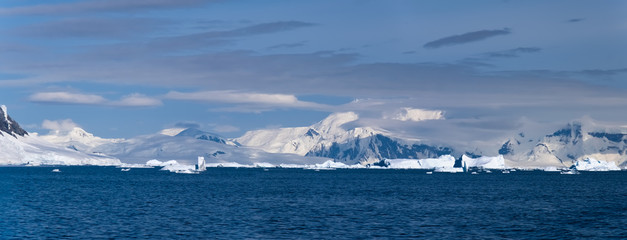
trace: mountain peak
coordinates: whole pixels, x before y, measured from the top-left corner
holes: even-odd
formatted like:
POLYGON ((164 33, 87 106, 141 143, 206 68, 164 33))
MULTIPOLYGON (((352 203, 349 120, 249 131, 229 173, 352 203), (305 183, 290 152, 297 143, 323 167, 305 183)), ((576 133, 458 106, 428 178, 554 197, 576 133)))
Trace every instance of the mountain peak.
POLYGON ((188 128, 170 128, 168 129, 164 129, 159 132, 159 134, 170 136, 175 136, 182 132, 186 130, 188 128))
POLYGON ((8 133, 9 135, 16 136, 16 135, 23 136, 28 135, 28 133, 20 127, 20 125, 10 117, 8 113, 7 108, 5 105, 1 105, 0 108, 0 135, 2 135, 2 132, 8 133))
POLYGON ((93 138, 94 136, 94 135, 90 133, 79 127, 75 127, 67 134, 73 138, 93 138))
POLYGON ((323 120, 314 125, 314 128, 320 132, 330 132, 334 129, 338 129, 343 125, 347 123, 355 121, 359 119, 359 117, 356 113, 352 112, 342 112, 338 113, 333 113, 323 120))

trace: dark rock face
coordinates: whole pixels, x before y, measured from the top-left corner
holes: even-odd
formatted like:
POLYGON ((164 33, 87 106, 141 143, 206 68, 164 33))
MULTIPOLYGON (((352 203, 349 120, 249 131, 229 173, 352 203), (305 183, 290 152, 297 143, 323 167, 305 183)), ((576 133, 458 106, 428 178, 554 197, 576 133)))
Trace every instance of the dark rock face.
POLYGON ((0 109, 0 135, 2 135, 7 134, 15 137, 19 135, 19 136, 23 136, 28 135, 28 134, 25 130, 21 128, 19 124, 15 121, 1 108, 0 109))
POLYGON ((617 143, 621 142, 624 138, 626 142, 627 141, 627 137, 626 139, 627 134, 615 133, 594 132, 591 132, 587 134, 597 138, 604 138, 610 141, 617 143))
POLYGON ((513 153, 513 148, 510 140, 506 141, 499 150, 498 153, 502 155, 506 155, 512 153, 513 153))
POLYGON ((409 159, 430 158, 438 157, 444 155, 450 154, 454 151, 447 147, 441 147, 422 144, 413 144, 411 145, 403 144, 393 139, 383 135, 379 134, 370 137, 361 139, 357 138, 345 143, 334 143, 330 146, 322 146, 322 148, 312 150, 305 155, 310 156, 314 156, 331 158, 346 162, 362 162, 373 158, 381 160, 386 159, 390 159, 405 158, 409 159))
POLYGON ((569 123, 566 128, 557 131, 550 135, 547 135, 547 137, 558 137, 560 141, 566 144, 571 144, 569 143, 576 144, 582 140, 583 135, 582 134, 582 128, 580 123, 575 122, 571 124, 569 123))

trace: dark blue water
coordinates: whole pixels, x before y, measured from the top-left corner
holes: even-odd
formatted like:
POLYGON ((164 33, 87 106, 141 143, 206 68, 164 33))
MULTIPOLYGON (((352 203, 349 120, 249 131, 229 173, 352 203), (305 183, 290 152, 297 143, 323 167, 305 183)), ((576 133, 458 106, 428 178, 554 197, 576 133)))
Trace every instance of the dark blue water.
POLYGON ((579 175, 561 175, 557 173, 531 172, 513 172, 509 174, 485 174, 481 175, 436 173, 427 176, 424 171, 404 170, 356 170, 316 171, 297 169, 243 169, 215 168, 198 175, 175 174, 154 169, 134 169, 127 173, 111 167, 60 167, 62 173, 52 173, 51 168, 39 167, 0 167, 0 239, 48 238, 84 239, 88 238, 203 239, 304 239, 423 238, 456 239, 464 238, 497 239, 507 238, 528 239, 627 238, 627 172, 583 173, 579 175))

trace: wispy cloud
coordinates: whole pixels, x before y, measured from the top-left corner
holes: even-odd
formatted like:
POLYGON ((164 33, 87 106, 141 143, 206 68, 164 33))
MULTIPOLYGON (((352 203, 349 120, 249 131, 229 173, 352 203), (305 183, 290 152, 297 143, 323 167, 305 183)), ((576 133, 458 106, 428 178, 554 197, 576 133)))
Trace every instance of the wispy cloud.
POLYGON ((141 94, 136 93, 124 97, 118 101, 114 101, 109 103, 111 105, 116 106, 137 107, 142 107, 159 106, 163 104, 161 100, 143 95, 141 94))
POLYGON ((429 120, 438 120, 445 119, 443 111, 437 110, 431 110, 412 108, 408 107, 404 107, 397 110, 390 114, 384 113, 383 118, 386 119, 391 119, 401 121, 410 121, 417 122, 429 120))
POLYGON ((101 96, 92 94, 88 94, 65 92, 39 92, 41 93, 36 93, 30 96, 29 99, 31 102, 46 103, 52 103, 75 104, 87 104, 92 105, 103 104, 107 102, 107 100, 101 96))
POLYGON ((158 106, 162 105, 161 100, 145 96, 137 93, 126 96, 117 101, 112 101, 108 100, 102 96, 94 94, 89 94, 61 91, 55 92, 40 92, 32 94, 28 99, 32 102, 40 103, 61 104, 70 104, 93 105, 111 106, 132 107, 137 107, 158 106))
POLYGON ((134 0, 130 1, 126 0, 90 0, 88 1, 81 1, 68 3, 44 4, 6 8, 0 8, 0 15, 52 15, 72 13, 101 12, 109 12, 132 11, 156 9, 167 9, 179 7, 184 7, 200 5, 211 1, 203 0, 134 0))
POLYGON ((23 26, 12 31, 18 34, 29 37, 44 37, 61 38, 65 37, 84 38, 102 38, 102 37, 119 39, 130 36, 134 36, 158 30, 169 22, 163 19, 147 18, 103 18, 85 17, 83 18, 72 18, 55 21, 49 21, 23 26))
POLYGON ((619 74, 626 74, 627 72, 627 68, 623 68, 619 69, 591 69, 579 71, 579 73, 591 76, 611 76, 619 74))
POLYGON ((305 45, 306 41, 299 41, 301 42, 289 43, 274 45, 267 48, 271 50, 277 49, 286 48, 294 48, 301 47, 305 45))
POLYGON ((580 22, 586 20, 583 18, 575 18, 567 20, 567 22, 572 23, 580 22))
POLYGON ((225 31, 210 31, 170 37, 165 37, 154 40, 151 44, 155 47, 173 47, 171 46, 188 48, 201 47, 205 47, 208 45, 213 45, 226 43, 228 39, 238 38, 250 36, 275 33, 293 30, 305 27, 315 26, 315 24, 301 21, 277 21, 257 24, 225 31))
POLYGON ((541 51, 542 50, 541 48, 533 47, 518 47, 520 48, 516 48, 507 50, 499 51, 484 53, 483 56, 487 58, 512 58, 519 57, 521 53, 522 54, 529 53, 537 53, 541 51))
POLYGON ((506 28, 501 30, 485 30, 475 31, 457 35, 450 36, 438 39, 427 43, 423 45, 424 48, 433 49, 448 46, 462 44, 484 40, 493 37, 501 35, 507 35, 511 33, 510 28, 506 28))
POLYGON ((190 92, 185 92, 171 91, 165 95, 165 99, 199 101, 203 102, 214 103, 241 104, 245 106, 242 108, 236 108, 245 111, 262 111, 274 108, 295 108, 318 109, 330 108, 327 105, 304 101, 299 100, 296 96, 287 94, 273 94, 229 91, 212 91, 190 92))

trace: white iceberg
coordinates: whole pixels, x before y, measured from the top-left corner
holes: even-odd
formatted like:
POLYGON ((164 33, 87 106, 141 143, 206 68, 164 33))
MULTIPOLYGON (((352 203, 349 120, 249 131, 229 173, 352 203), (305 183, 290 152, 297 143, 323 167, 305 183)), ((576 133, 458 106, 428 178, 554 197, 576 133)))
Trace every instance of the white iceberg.
POLYGON ((554 166, 548 166, 550 167, 546 167, 542 169, 543 171, 550 172, 558 172, 561 170, 554 166))
POLYGON ((417 159, 389 159, 385 160, 387 167, 393 169, 436 169, 453 168, 455 162, 455 158, 450 155, 444 155, 437 158, 417 159))
POLYGON ((472 158, 465 155, 463 155, 462 158, 462 165, 463 165, 468 168, 473 167, 483 168, 488 169, 506 169, 505 162, 503 155, 499 155, 495 157, 489 157, 485 156, 476 158, 472 158))
POLYGON ((575 162, 574 167, 579 171, 620 171, 621 169, 613 162, 608 162, 600 160, 597 160, 593 158, 588 158, 584 160, 579 160, 575 162))

